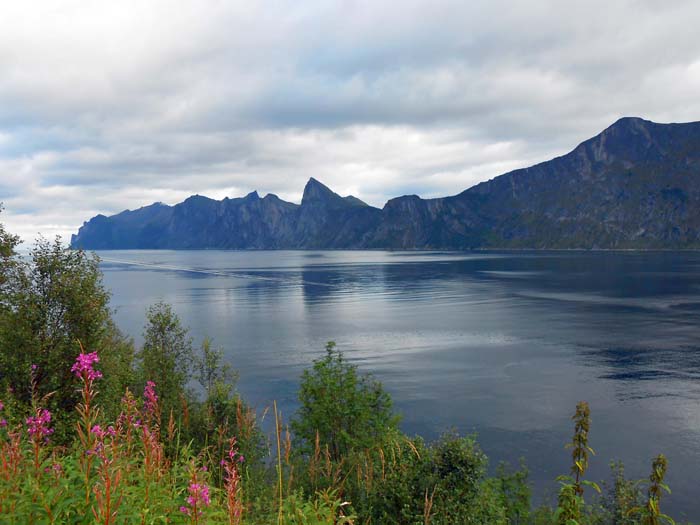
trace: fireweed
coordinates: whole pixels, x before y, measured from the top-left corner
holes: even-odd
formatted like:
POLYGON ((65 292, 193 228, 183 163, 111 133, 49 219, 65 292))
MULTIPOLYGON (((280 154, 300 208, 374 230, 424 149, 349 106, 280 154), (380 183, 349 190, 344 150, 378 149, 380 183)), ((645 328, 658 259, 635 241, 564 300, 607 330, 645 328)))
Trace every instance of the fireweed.
POLYGON ((242 519, 243 509, 241 481, 239 470, 239 465, 245 461, 245 457, 238 453, 236 438, 231 438, 229 442, 229 449, 226 457, 221 460, 220 464, 224 471, 224 487, 226 494, 226 505, 228 513, 229 525, 239 525, 242 519))
POLYGON ((90 479, 94 459, 97 436, 91 431, 97 422, 99 415, 99 408, 92 405, 97 393, 94 387, 94 382, 102 377, 102 373, 94 369, 94 365, 100 361, 96 352, 85 353, 81 343, 81 352, 78 356, 71 370, 82 383, 81 393, 82 401, 77 407, 79 418, 76 426, 83 453, 80 458, 79 465, 84 478, 85 506, 89 505, 91 488, 90 479))
POLYGON ((31 440, 34 453, 34 466, 35 474, 38 474, 40 470, 42 450, 43 445, 48 442, 48 437, 55 431, 49 426, 51 422, 51 414, 47 409, 37 408, 34 416, 32 416, 26 419, 27 432, 31 440))
POLYGON ((106 525, 110 525, 116 521, 118 508, 122 501, 123 495, 120 490, 120 486, 122 478, 122 473, 116 452, 117 446, 117 432, 111 425, 104 429, 99 425, 95 425, 90 432, 97 438, 94 453, 98 460, 97 473, 98 480, 93 489, 96 505, 91 509, 97 522, 106 525))
POLYGON ((186 500, 186 505, 180 506, 180 511, 189 517, 192 525, 198 525, 204 514, 204 508, 208 507, 211 503, 209 488, 204 482, 200 480, 200 471, 206 472, 206 469, 197 469, 193 462, 190 466, 190 482, 188 488, 188 494, 186 500))

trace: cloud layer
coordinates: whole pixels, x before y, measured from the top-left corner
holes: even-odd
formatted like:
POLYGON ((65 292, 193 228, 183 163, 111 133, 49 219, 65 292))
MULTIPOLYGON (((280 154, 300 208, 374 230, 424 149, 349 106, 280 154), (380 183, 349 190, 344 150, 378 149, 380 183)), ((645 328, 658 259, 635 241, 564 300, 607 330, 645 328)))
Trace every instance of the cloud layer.
POLYGON ((215 197, 240 196, 254 189, 298 201, 306 179, 312 175, 342 194, 352 193, 377 206, 398 194, 417 193, 427 197, 457 193, 479 181, 565 152, 625 114, 663 122, 700 120, 700 40, 697 36, 700 6, 696 1, 635 0, 564 2, 554 0, 461 2, 429 1, 247 2, 34 0, 4 5, 0 23, 0 193, 7 228, 30 241, 37 233, 69 235, 95 213, 109 214, 158 201, 176 203, 194 192, 215 197))

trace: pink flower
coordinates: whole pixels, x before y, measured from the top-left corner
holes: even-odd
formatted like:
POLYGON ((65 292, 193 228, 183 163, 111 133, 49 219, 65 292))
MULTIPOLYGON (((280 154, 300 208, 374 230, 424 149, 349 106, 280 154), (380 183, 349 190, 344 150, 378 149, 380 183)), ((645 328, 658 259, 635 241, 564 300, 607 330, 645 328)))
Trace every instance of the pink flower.
POLYGON ((54 429, 48 427, 51 421, 51 413, 45 409, 38 409, 36 415, 26 419, 27 431, 31 437, 47 436, 53 433, 54 429))
POLYGON ((144 407, 147 412, 151 414, 155 414, 157 410, 158 404, 158 397, 155 391, 155 383, 152 381, 147 381, 146 386, 144 392, 144 407))
POLYGON ((244 461, 244 457, 238 453, 236 437, 229 439, 229 448, 227 458, 220 460, 224 470, 224 487, 227 497, 227 506, 229 517, 232 523, 240 523, 240 518, 243 510, 241 496, 240 475, 238 469, 238 465, 244 461))
POLYGON ((198 504, 202 504, 207 507, 210 504, 209 487, 202 483, 191 483, 188 489, 190 495, 187 499, 187 501, 190 506, 194 506, 198 504))
POLYGON ((203 483, 191 483, 188 488, 189 495, 186 500, 188 506, 181 506, 179 511, 191 516, 194 511, 198 517, 202 514, 202 508, 210 505, 209 487, 203 483))
POLYGON ((4 419, 0 419, 0 427, 4 427, 3 428, 7 426, 7 422, 6 419, 2 418, 4 419))
POLYGON ((102 378, 103 376, 101 372, 93 368, 94 364, 99 362, 100 360, 97 352, 84 354, 84 353, 79 354, 71 370, 79 378, 84 378, 90 381, 102 378))

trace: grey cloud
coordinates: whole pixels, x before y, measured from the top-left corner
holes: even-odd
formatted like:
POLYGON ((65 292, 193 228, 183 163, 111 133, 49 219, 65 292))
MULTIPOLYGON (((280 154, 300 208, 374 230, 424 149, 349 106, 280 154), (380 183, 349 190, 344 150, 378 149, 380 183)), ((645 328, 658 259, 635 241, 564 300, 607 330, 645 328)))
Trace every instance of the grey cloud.
POLYGON ((337 3, 277 1, 265 4, 231 1, 204 5, 193 0, 179 2, 176 10, 166 0, 77 3, 65 1, 8 5, 0 24, 0 199, 7 209, 2 216, 10 228, 30 237, 37 231, 69 233, 96 212, 109 213, 159 200, 174 203, 192 193, 236 196, 254 189, 298 200, 305 180, 312 175, 342 193, 354 193, 380 207, 387 198, 406 192, 430 196, 454 194, 481 180, 567 151, 623 115, 637 115, 660 121, 686 121, 700 118, 700 41, 696 37, 700 5, 692 1, 591 0, 585 3, 502 0, 474 2, 408 0, 403 2, 345 0, 337 3))

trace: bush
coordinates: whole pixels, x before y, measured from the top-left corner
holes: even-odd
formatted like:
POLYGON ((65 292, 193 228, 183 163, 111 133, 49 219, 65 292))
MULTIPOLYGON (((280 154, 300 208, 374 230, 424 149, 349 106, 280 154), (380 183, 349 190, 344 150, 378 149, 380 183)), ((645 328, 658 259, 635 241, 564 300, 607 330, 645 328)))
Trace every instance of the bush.
POLYGON ((344 496, 353 502, 353 509, 362 522, 380 523, 390 525, 411 525, 420 523, 447 524, 505 524, 507 511, 501 491, 500 479, 485 479, 487 461, 486 457, 471 437, 461 437, 453 433, 448 433, 432 444, 427 444, 420 438, 409 438, 396 432, 382 444, 356 458, 350 458, 344 496))
POLYGON ((314 361, 312 369, 303 371, 299 393, 300 407, 291 425, 295 438, 295 444, 303 454, 313 454, 317 438, 322 449, 328 448, 332 461, 338 461, 356 451, 367 449, 381 442, 389 433, 397 428, 399 418, 392 412, 392 401, 379 382, 368 375, 359 374, 356 366, 347 363, 342 354, 336 350, 334 341, 326 345, 326 356, 314 361))

